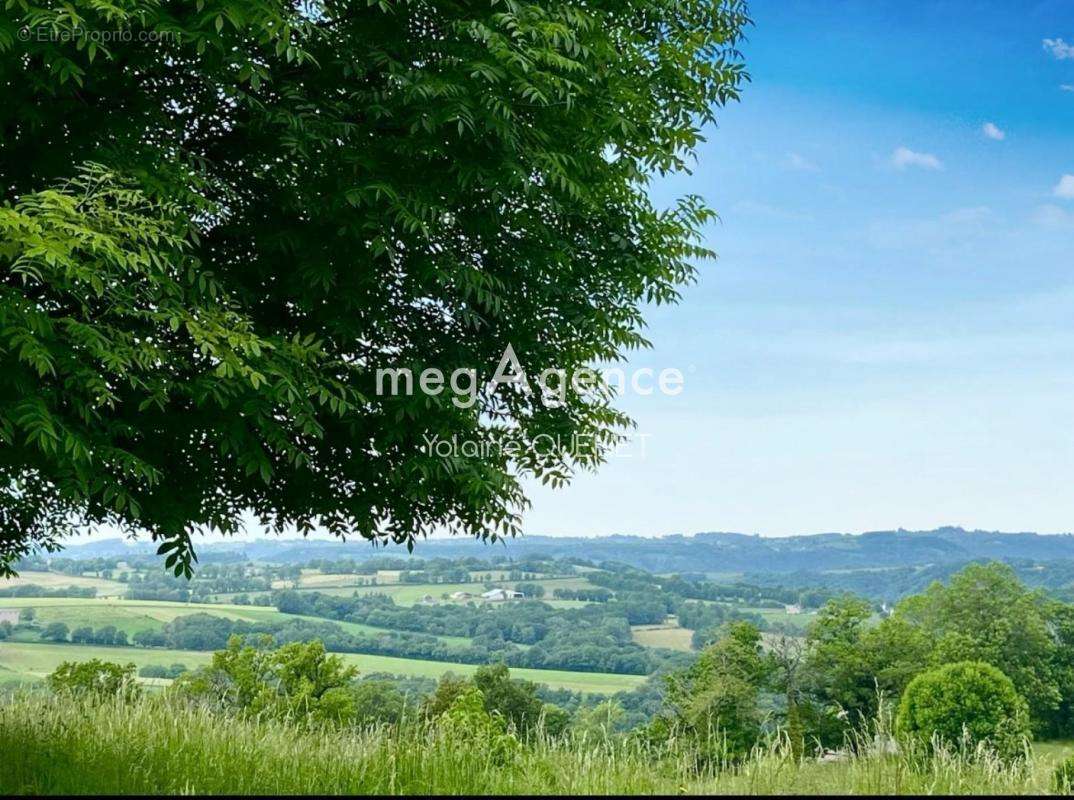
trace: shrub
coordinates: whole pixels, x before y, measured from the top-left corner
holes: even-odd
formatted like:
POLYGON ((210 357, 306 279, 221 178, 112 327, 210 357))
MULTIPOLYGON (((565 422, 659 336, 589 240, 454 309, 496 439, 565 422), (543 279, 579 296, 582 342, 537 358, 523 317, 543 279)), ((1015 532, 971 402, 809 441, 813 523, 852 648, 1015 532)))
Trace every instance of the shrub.
POLYGON ((670 718, 666 721, 655 719, 649 737, 655 741, 666 739, 668 732, 694 748, 700 762, 714 764, 743 759, 761 736, 762 730, 758 698, 766 667, 762 654, 760 632, 749 623, 735 622, 725 627, 723 637, 705 649, 689 669, 666 676, 665 702, 670 718))
POLYGON ((47 679, 48 685, 55 692, 102 697, 117 696, 135 697, 140 691, 134 679, 135 666, 132 662, 124 665, 93 659, 85 662, 63 662, 47 679))
POLYGON ((188 701, 226 708, 252 716, 273 716, 312 723, 344 724, 351 721, 355 713, 355 700, 348 686, 357 672, 356 668, 346 666, 338 656, 327 653, 321 641, 293 642, 274 649, 271 636, 263 636, 256 640, 256 646, 249 645, 241 636, 231 636, 226 650, 215 652, 210 666, 177 675, 170 694, 188 701))
POLYGON ((68 626, 62 622, 53 622, 48 625, 41 635, 42 639, 58 642, 66 642, 68 638, 69 630, 68 626))
POLYGON ((406 697, 389 680, 367 680, 354 685, 352 692, 354 707, 354 724, 361 725, 395 724, 402 718, 406 708, 406 697))
POLYGON ((920 674, 912 680, 903 694, 896 720, 896 732, 901 738, 929 747, 935 742, 962 747, 986 746, 1004 758, 1011 759, 1023 754, 1030 731, 1026 702, 1016 691, 1010 679, 996 667, 983 662, 964 661, 950 664, 920 674))
POLYGON ((1074 794, 1074 755, 1059 763, 1053 772, 1052 785, 1054 793, 1067 795, 1074 794))
POLYGON ((81 626, 73 630, 70 635, 70 642, 78 644, 87 644, 92 642, 94 635, 93 629, 88 626, 81 626))
POLYGON ((439 726, 446 739, 454 745, 470 749, 480 748, 494 764, 502 764, 510 762, 520 753, 521 747, 519 740, 508 731, 504 718, 498 713, 489 713, 485 707, 485 699, 481 690, 471 684, 451 702, 451 706, 439 717, 439 726))

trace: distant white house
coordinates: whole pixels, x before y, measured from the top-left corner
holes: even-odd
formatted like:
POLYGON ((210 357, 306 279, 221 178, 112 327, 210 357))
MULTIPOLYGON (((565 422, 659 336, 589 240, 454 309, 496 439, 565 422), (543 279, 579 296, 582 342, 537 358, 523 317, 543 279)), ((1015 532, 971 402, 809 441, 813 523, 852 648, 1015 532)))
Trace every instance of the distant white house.
POLYGON ((520 599, 524 598, 524 593, 513 590, 501 588, 496 588, 483 593, 481 596, 484 600, 491 602, 500 602, 512 599, 520 599))
POLYGON ((0 622, 8 622, 14 625, 18 624, 20 619, 20 611, 17 609, 0 609, 0 622))
POLYGON ((450 599, 454 601, 462 601, 472 599, 473 595, 471 593, 464 591, 456 591, 449 596, 450 599))
POLYGON ((792 604, 788 605, 785 605, 785 612, 789 615, 797 615, 802 613, 802 607, 798 604, 792 604))

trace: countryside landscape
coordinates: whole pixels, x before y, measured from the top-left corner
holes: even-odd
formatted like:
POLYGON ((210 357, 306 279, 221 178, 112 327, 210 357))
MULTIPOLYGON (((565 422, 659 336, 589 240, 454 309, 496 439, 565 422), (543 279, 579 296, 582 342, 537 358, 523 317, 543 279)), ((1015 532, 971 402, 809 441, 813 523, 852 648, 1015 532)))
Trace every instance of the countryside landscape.
MULTIPOLYGON (((1063 767, 1074 753, 1074 538, 942 529, 768 540, 730 533, 671 538, 658 553, 665 560, 683 551, 703 568, 706 554, 728 567, 757 547, 784 552, 782 570, 663 573, 646 570, 658 540, 618 537, 615 561, 596 562, 573 554, 586 540, 534 537, 517 559, 511 544, 458 551, 462 543, 430 540, 426 557, 388 555, 361 545, 299 540, 207 545, 193 579, 163 573, 153 549, 116 539, 18 562, 18 577, 0 582, 0 686, 4 693, 5 791, 44 793, 140 791, 165 795, 182 791, 303 792, 322 786, 343 793, 470 791, 474 792, 619 793, 687 788, 697 792, 1063 792, 1063 767), (994 667, 1012 688, 1010 712, 1021 726, 1011 741, 955 731, 943 742, 896 735, 902 700, 916 676, 967 663, 994 667), (215 757, 225 740, 247 760, 299 762, 272 778, 255 771, 228 785, 206 772, 158 772, 153 760, 165 751, 193 766, 215 757), (299 703, 299 683, 283 690, 268 664, 287 649, 318 688, 299 703), (445 763, 374 763, 400 738, 413 736, 445 763), (161 713, 174 718, 163 741, 143 727, 161 713), (1044 557, 995 560, 983 555, 1015 544, 1019 553, 1044 557), (344 766, 321 762, 334 747, 358 759, 344 766), (885 565, 859 566, 876 560, 871 548, 889 554, 885 565), (95 729, 67 728, 70 713, 95 729), (123 773, 104 766, 123 754, 123 773), (472 708, 465 705, 471 686, 480 692, 472 708), (47 764, 64 747, 63 768, 47 764), (142 782, 130 785, 131 758, 142 782), (721 727, 706 729, 714 707, 721 727)), ((961 692, 984 691, 969 681, 961 692)))

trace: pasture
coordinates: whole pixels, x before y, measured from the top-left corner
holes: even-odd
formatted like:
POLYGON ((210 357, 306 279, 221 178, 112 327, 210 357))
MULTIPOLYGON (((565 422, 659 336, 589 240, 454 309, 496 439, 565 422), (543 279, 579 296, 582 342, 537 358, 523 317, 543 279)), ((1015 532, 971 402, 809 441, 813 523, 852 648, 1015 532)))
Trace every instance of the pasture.
POLYGON ((666 648, 686 652, 692 652, 691 644, 693 631, 680 627, 676 624, 668 623, 669 624, 646 625, 639 625, 631 626, 632 637, 635 642, 645 647, 666 648))
MULTIPOLYGON (((165 665, 181 663, 191 669, 208 663, 212 657, 209 652, 147 648, 57 644, 0 642, 0 683, 22 682, 42 679, 64 661, 86 661, 94 658, 121 663, 133 663, 139 668, 148 664, 165 665)), ((593 694, 609 694, 634 688, 644 682, 646 676, 517 668, 511 668, 512 676, 558 688, 593 694)), ((476 671, 478 665, 428 661, 362 654, 338 654, 344 662, 357 666, 361 673, 381 672, 405 676, 426 677, 436 679, 449 672, 459 675, 469 675, 476 671)))
POLYGON ((95 588, 98 597, 115 597, 122 596, 127 590, 127 585, 121 582, 97 577, 80 575, 75 576, 54 572, 23 570, 18 577, 0 579, 0 589, 14 587, 30 585, 38 586, 49 589, 72 587, 83 588, 95 588))
MULTIPOLYGON (((348 633, 373 636, 386 633, 386 629, 362 624, 302 615, 284 614, 273 608, 226 604, 186 603, 163 601, 87 598, 1 598, 0 608, 34 608, 37 622, 43 625, 53 622, 63 622, 73 629, 80 626, 99 627, 111 624, 129 636, 144 630, 158 630, 177 617, 202 613, 234 620, 254 622, 284 622, 290 619, 296 619, 314 622, 330 622, 339 626, 348 633)), ((465 647, 470 644, 469 638, 457 636, 435 636, 446 644, 465 647)))
MULTIPOLYGON (((435 603, 453 602, 445 598, 455 592, 466 592, 476 596, 474 600, 479 602, 478 596, 485 590, 485 584, 480 582, 460 583, 397 583, 398 573, 382 582, 378 572, 377 585, 359 585, 358 581, 369 577, 356 575, 315 573, 309 575, 303 574, 299 581, 298 591, 315 591, 331 595, 350 597, 354 595, 381 594, 391 597, 398 606, 410 606, 420 603, 427 594, 435 603)), ((596 588, 583 577, 559 578, 537 579, 533 581, 545 587, 545 596, 541 599, 558 607, 575 607, 586 604, 581 601, 555 601, 552 594, 556 588, 572 589, 596 588)), ((515 581, 491 581, 493 586, 514 587, 515 581)), ((215 600, 223 599, 227 595, 216 595, 215 600)))

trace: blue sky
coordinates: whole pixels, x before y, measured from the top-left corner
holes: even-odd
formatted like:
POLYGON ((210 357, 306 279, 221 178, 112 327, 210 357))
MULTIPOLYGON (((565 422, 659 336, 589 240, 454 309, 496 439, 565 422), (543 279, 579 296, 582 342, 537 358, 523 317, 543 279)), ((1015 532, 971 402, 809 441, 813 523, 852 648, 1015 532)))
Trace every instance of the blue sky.
POLYGON ((687 381, 682 395, 624 398, 646 440, 563 491, 535 487, 526 532, 546 534, 659 534, 717 529, 776 534, 942 525, 1051 532, 1074 530, 1074 176, 1074 108, 1074 2, 927 2, 753 0, 754 27, 744 48, 752 78, 741 103, 723 111, 691 174, 663 182, 655 190, 661 203, 687 192, 701 193, 722 216, 707 237, 721 258, 706 266, 680 306, 652 312, 649 334, 656 347, 632 360, 635 366, 683 368, 687 381))
POLYGON ((774 535, 960 525, 994 530, 1074 531, 1074 0, 1032 2, 955 0, 752 0, 755 25, 744 48, 752 78, 741 103, 723 110, 692 174, 661 182, 654 190, 661 204, 685 193, 702 194, 722 217, 707 233, 720 259, 705 266, 681 305, 649 313, 651 349, 635 357, 632 367, 681 368, 687 378, 681 395, 623 398, 643 437, 600 469, 557 491, 533 484, 526 533, 555 535, 662 534, 720 530, 774 535))

